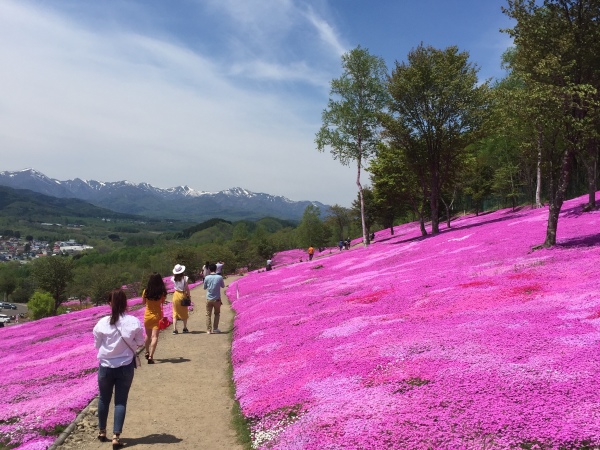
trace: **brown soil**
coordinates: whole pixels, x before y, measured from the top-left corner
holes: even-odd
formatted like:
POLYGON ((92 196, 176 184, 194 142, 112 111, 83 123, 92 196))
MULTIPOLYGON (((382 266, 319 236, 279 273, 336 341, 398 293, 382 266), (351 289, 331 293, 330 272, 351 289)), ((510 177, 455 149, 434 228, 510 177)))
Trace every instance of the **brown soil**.
MULTIPOLYGON (((179 335, 172 335, 172 328, 161 333, 154 357, 156 364, 148 365, 141 352, 142 367, 136 370, 128 401, 126 417, 122 437, 125 448, 133 447, 137 450, 150 449, 188 450, 203 449, 226 450, 243 450, 243 446, 237 442, 236 434, 231 424, 234 403, 230 391, 230 381, 228 376, 229 354, 233 321, 233 313, 228 299, 224 296, 219 327, 223 334, 207 334, 205 323, 205 294, 201 286, 191 291, 195 308, 188 321, 189 334, 181 334, 182 324, 178 325, 179 335)), ((97 400, 95 399, 90 405, 74 430, 57 449, 62 450, 72 449, 83 450, 111 448, 111 441, 103 443, 97 440, 97 400)), ((109 438, 111 437, 113 407, 111 403, 107 427, 109 438)), ((227 285, 236 278, 230 277, 225 280, 227 285)), ((170 304, 164 312, 170 311, 170 304)))

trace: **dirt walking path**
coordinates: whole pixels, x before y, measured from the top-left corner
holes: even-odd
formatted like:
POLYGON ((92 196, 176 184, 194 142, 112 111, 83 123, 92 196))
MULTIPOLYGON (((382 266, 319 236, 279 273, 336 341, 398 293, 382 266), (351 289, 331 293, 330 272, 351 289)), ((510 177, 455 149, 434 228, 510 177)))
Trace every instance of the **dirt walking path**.
MULTIPOLYGON (((148 365, 141 353, 142 367, 136 371, 127 406, 127 412, 122 437, 125 448, 145 449, 194 450, 200 449, 223 450, 243 450, 231 425, 233 401, 230 392, 228 376, 228 361, 233 320, 233 313, 228 299, 224 296, 219 327, 223 334, 207 334, 205 322, 205 292, 200 286, 192 290, 192 298, 195 308, 188 322, 189 334, 181 334, 182 324, 178 325, 179 335, 172 335, 172 329, 161 332, 155 355, 155 365, 148 365)), ((112 449, 110 441, 103 443, 97 440, 97 398, 90 405, 72 433, 57 450, 75 449, 79 450, 112 449)), ((111 406, 107 425, 108 437, 112 436, 113 403, 111 406)), ((236 278, 230 277, 225 280, 228 286, 236 278)), ((172 311, 169 303, 164 313, 172 311)))

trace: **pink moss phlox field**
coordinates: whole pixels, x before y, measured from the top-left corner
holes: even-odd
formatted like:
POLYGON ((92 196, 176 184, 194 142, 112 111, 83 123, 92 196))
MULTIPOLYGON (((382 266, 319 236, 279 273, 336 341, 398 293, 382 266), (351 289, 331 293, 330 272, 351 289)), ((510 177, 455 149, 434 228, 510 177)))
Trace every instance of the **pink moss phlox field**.
POLYGON ((582 214, 583 197, 565 203, 558 227, 558 244, 554 249, 530 250, 544 241, 548 209, 505 210, 457 219, 437 236, 421 237, 417 224, 397 226, 393 237, 388 230, 378 232, 374 244, 366 248, 358 246, 308 262, 294 253, 290 264, 269 272, 253 273, 232 283, 227 292, 237 312, 232 352, 236 389, 242 410, 251 423, 255 449, 374 449, 391 448, 424 449, 540 448, 547 449, 598 448, 600 444, 600 282, 600 210, 582 214))
MULTIPOLYGON (((0 329, 0 365, 1 369, 0 404, 0 442, 16 448, 29 450, 46 449, 56 439, 56 431, 68 425, 97 394, 97 352, 94 347, 92 330, 97 321, 103 316, 110 314, 110 309, 106 304, 71 313, 6 327, 0 329)), ((143 320, 144 309, 140 297, 129 299, 130 313, 143 320)), ((165 279, 167 285, 172 291, 172 281, 165 279)), ((170 315, 170 308, 164 312, 170 315)))

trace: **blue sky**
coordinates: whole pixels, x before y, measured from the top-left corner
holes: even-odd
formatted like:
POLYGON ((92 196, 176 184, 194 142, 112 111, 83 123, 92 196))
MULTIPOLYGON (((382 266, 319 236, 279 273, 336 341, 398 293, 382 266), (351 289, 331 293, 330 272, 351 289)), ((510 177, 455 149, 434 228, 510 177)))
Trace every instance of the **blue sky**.
MULTIPOLYGON (((185 185, 200 191, 217 191, 233 187, 284 196, 292 200, 317 200, 327 204, 349 205, 356 196, 355 169, 342 166, 327 152, 319 154, 313 141, 329 96, 329 82, 341 74, 340 55, 359 45, 384 58, 390 70, 420 43, 440 48, 455 45, 471 54, 471 61, 480 67, 480 79, 503 77, 499 58, 512 41, 498 29, 512 26, 501 10, 506 0, 188 0, 1 0, 0 5, 0 85, 3 93, 0 97, 0 171, 34 168, 59 181, 76 178, 115 181, 147 182, 161 188, 185 185)), ((363 185, 370 184, 366 173, 362 177, 363 185)))

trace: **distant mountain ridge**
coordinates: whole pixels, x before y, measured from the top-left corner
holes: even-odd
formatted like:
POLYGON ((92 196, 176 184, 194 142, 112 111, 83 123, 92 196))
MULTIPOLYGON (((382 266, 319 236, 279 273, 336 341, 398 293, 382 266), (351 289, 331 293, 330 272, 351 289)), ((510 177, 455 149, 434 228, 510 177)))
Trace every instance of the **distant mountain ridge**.
POLYGON ((187 186, 181 186, 165 189, 158 188, 146 183, 135 184, 127 181, 110 182, 76 179, 64 181, 53 179, 34 169, 28 169, 20 171, 0 171, 0 185, 7 186, 16 189, 26 189, 46 195, 61 198, 76 198, 117 212, 164 219, 170 218, 177 219, 202 221, 217 217, 229 220, 254 220, 269 216, 289 220, 299 220, 308 205, 318 206, 323 214, 329 207, 317 201, 293 201, 281 196, 275 196, 264 193, 256 193, 237 187, 215 193, 195 190, 187 186))

